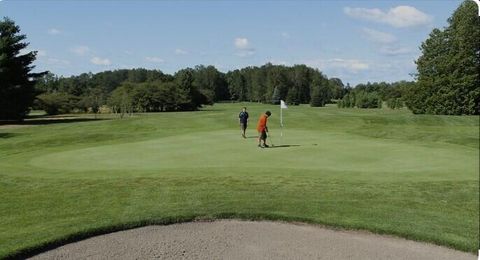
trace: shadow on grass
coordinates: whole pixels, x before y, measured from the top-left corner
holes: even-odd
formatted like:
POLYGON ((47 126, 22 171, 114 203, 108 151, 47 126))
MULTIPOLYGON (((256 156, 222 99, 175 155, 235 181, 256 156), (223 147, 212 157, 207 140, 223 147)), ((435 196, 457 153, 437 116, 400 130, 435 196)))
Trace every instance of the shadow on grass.
POLYGON ((297 147, 301 145, 273 145, 269 147, 269 149, 272 148, 284 148, 293 147, 297 147))
POLYGON ((0 133, 0 138, 10 138, 16 135, 17 134, 9 133, 0 133))
POLYGON ((70 123, 85 122, 94 121, 107 120, 109 119, 101 118, 96 118, 98 119, 92 118, 79 117, 69 116, 64 116, 62 117, 35 117, 26 119, 22 121, 6 121, 0 120, 0 126, 5 125, 45 125, 63 123, 70 123))

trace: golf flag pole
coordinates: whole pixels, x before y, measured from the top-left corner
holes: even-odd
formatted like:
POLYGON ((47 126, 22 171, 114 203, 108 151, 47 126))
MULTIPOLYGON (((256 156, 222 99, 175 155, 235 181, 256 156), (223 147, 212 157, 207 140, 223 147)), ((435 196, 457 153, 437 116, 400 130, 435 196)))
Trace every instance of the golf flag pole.
POLYGON ((287 109, 288 108, 286 104, 283 100, 280 100, 280 119, 281 133, 281 137, 283 137, 283 109, 287 109))

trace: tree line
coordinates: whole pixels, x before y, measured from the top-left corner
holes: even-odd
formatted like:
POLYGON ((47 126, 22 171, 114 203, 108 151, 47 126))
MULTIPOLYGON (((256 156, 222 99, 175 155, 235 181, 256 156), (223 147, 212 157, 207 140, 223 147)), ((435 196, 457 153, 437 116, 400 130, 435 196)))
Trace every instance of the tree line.
POLYGON ((204 105, 209 105, 219 101, 246 101, 278 104, 282 99, 291 104, 309 103, 313 106, 323 106, 333 99, 342 98, 349 86, 345 87, 342 81, 337 78, 329 79, 316 69, 311 68, 305 65, 296 65, 292 67, 268 64, 258 67, 249 67, 224 73, 220 72, 213 66, 206 66, 200 65, 193 68, 183 69, 170 76, 158 70, 137 69, 106 71, 94 74, 86 73, 76 76, 66 77, 59 77, 49 73, 38 79, 36 89, 43 94, 38 95, 35 107, 46 110, 48 114, 65 113, 75 110, 85 112, 89 111, 97 112, 101 106, 107 105, 114 111, 122 114, 138 112, 186 111, 195 110, 204 105))
POLYGON ((292 67, 268 64, 258 67, 249 67, 223 73, 219 71, 213 66, 198 66, 181 70, 173 75, 165 74, 158 70, 139 69, 107 71, 94 74, 83 74, 66 78, 48 73, 37 81, 37 89, 43 93, 37 97, 37 108, 44 109, 48 114, 67 113, 75 110, 83 112, 98 112, 101 106, 107 106, 114 112, 122 115, 137 112, 151 112, 195 110, 203 105, 208 105, 221 101, 242 101, 278 104, 281 99, 292 105, 307 104, 316 107, 324 106, 328 103, 337 102, 339 107, 376 108, 381 108, 384 102, 392 109, 400 108, 404 106, 403 98, 409 89, 416 83, 403 81, 392 83, 387 82, 359 84, 353 88, 348 84, 345 86, 339 78, 328 78, 319 71, 304 65, 296 65, 292 67))
POLYGON ((91 111, 95 113, 103 106, 109 106, 113 112, 126 113, 194 110, 206 104, 211 104, 216 101, 213 93, 215 85, 204 84, 205 77, 202 73, 213 71, 213 81, 218 75, 218 71, 212 67, 199 66, 195 69, 184 69, 179 71, 172 76, 157 70, 138 69, 107 71, 94 74, 88 73, 66 78, 49 73, 38 79, 36 86, 39 93, 35 106, 46 111, 50 114, 71 112, 75 110, 85 112, 91 111))
POLYGON ((278 104, 281 100, 285 100, 290 104, 309 104, 318 108, 338 99, 338 107, 379 108, 385 103, 391 108, 407 107, 415 114, 427 114, 478 115, 480 107, 480 18, 477 14, 477 5, 471 1, 464 1, 448 20, 448 26, 442 29, 433 29, 428 38, 420 47, 422 53, 416 62, 418 71, 413 82, 375 83, 359 84, 353 88, 348 84, 344 85, 340 78, 329 78, 320 71, 302 64, 291 66, 275 65, 268 63, 262 66, 253 66, 222 73, 213 66, 200 65, 193 68, 183 69, 172 75, 166 74, 159 70, 137 69, 106 71, 94 74, 86 73, 77 76, 63 77, 45 72, 33 73, 36 51, 20 54, 29 44, 25 42, 26 36, 20 33, 20 29, 11 19, 5 18, 0 23, 0 120, 18 120, 24 118, 32 108, 44 109, 48 114, 66 113, 77 110, 96 113, 103 107, 107 106, 112 111, 122 115, 135 112, 152 112, 196 110, 202 106, 221 101, 246 101, 278 104))
POLYGON ((405 107, 406 98, 411 91, 416 87, 415 82, 411 81, 400 81, 391 83, 382 82, 378 82, 362 84, 358 84, 354 89, 347 89, 347 93, 337 103, 339 108, 381 108, 385 102, 388 108, 395 109, 399 109, 405 107))

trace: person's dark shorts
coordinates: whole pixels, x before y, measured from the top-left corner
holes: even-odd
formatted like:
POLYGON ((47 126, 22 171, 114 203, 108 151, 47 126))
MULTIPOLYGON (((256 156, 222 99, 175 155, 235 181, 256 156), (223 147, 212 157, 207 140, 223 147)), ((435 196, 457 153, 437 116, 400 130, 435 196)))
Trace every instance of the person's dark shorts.
POLYGON ((241 124, 241 129, 244 130, 248 129, 247 128, 247 123, 241 123, 240 126, 241 124))
POLYGON ((265 140, 267 139, 267 135, 265 130, 261 132, 260 135, 260 139, 265 140))

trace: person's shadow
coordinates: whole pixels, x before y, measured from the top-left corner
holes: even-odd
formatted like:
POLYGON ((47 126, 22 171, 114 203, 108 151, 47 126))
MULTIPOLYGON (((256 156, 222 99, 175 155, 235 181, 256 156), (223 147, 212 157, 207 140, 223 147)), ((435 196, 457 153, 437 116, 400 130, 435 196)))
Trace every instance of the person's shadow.
POLYGON ((284 148, 293 147, 297 147, 301 145, 297 145, 295 144, 291 145, 285 144, 287 145, 272 145, 268 148, 284 148))
POLYGON ((0 133, 0 138, 9 138, 14 136, 14 134, 10 133, 0 133))

